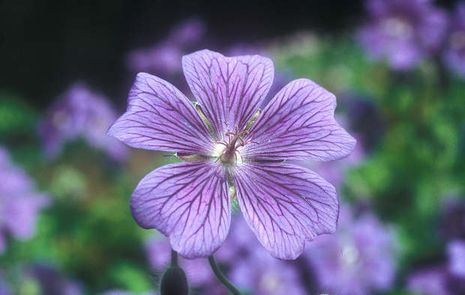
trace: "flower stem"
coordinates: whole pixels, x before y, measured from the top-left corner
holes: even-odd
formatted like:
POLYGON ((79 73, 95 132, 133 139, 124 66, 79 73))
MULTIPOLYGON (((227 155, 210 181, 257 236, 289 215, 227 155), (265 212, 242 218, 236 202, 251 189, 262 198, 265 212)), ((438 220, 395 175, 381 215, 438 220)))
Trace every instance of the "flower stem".
POLYGON ((211 267, 218 280, 234 295, 240 295, 240 293, 236 287, 226 278, 219 268, 219 267, 214 258, 212 254, 208 259, 211 267))
POLYGON ((178 256, 176 251, 172 250, 171 251, 171 266, 173 267, 177 267, 178 265, 178 256))

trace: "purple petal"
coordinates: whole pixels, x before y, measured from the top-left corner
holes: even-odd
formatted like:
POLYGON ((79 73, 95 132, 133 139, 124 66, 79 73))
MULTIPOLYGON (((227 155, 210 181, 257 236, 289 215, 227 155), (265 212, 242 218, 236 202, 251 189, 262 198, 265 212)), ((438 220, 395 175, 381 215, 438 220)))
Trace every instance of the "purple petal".
POLYGON ((279 163, 255 164, 245 164, 237 168, 235 176, 235 182, 239 204, 246 220, 263 246, 275 257, 283 259, 295 259, 302 253, 305 240, 312 239, 316 236, 325 233, 331 233, 335 231, 338 213, 338 203, 334 187, 310 170, 292 165, 279 163))
POLYGON ((129 95, 129 107, 125 114, 120 117, 109 130, 109 134, 119 139, 125 143, 133 147, 160 151, 190 153, 205 154, 211 149, 212 144, 206 127, 196 112, 192 103, 174 86, 159 78, 145 73, 139 73, 129 95))
POLYGON ((272 84, 274 71, 273 63, 270 59, 256 55, 250 56, 226 57, 218 53, 206 49, 183 57, 183 68, 188 83, 195 97, 201 105, 206 116, 211 122, 217 133, 217 138, 221 138, 226 131, 242 130, 258 108, 268 92, 272 84))
POLYGON ((229 229, 230 221, 230 202, 228 194, 227 183, 223 168, 213 163, 199 162, 186 162, 168 165, 157 169, 149 174, 140 182, 132 196, 131 207, 134 218, 142 228, 156 228, 170 238, 172 248, 185 257, 192 258, 211 255, 223 242, 229 229))
POLYGON ((288 84, 272 99, 250 131, 248 141, 251 143, 245 146, 245 153, 249 157, 259 159, 300 159, 333 160, 346 156, 353 150, 356 141, 334 120, 334 112, 336 105, 336 100, 334 95, 310 80, 304 79, 299 79, 288 84))

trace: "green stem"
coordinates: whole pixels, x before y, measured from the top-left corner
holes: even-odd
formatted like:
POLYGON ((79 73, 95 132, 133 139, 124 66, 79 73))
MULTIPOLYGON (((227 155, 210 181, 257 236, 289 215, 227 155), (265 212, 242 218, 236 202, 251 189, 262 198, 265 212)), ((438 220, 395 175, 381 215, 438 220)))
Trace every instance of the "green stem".
POLYGON ((241 295, 237 288, 226 278, 219 268, 219 267, 214 258, 213 255, 208 258, 211 267, 218 280, 234 295, 241 295))

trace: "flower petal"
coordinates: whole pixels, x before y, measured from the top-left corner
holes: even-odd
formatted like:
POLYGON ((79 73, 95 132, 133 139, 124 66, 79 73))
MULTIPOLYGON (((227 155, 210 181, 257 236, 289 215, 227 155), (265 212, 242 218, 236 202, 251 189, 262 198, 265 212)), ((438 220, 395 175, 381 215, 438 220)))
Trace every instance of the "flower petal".
POLYGON ((289 164, 275 163, 266 164, 246 164, 239 166, 235 173, 235 182, 238 200, 241 209, 247 222, 261 243, 273 256, 283 259, 295 259, 303 252, 305 240, 309 240, 321 234, 335 232, 338 214, 338 203, 334 187, 310 170, 289 164))
POLYGON ((271 100, 251 129, 247 141, 251 142, 245 146, 245 154, 250 158, 274 160, 296 159, 332 160, 346 156, 353 150, 356 141, 334 120, 334 112, 336 105, 335 96, 320 86, 307 79, 299 79, 288 84, 271 100))
POLYGON ((227 57, 215 52, 207 50, 202 50, 183 57, 183 67, 185 76, 193 94, 203 108, 204 113, 215 129, 217 139, 221 139, 225 132, 229 131, 242 130, 258 108, 268 92, 273 81, 274 69, 272 60, 258 55, 249 56, 227 57))
POLYGON ((160 151, 205 154, 211 150, 212 144, 207 128, 195 110, 190 100, 171 84, 157 77, 144 73, 138 73, 134 85, 129 94, 129 105, 127 111, 113 125, 107 133, 133 147, 160 151))
POLYGON ((183 162, 164 166, 150 173, 141 181, 132 195, 131 204, 132 214, 139 225, 144 228, 156 228, 170 238, 172 248, 183 256, 191 258, 211 255, 223 242, 228 232, 231 218, 231 211, 228 193, 226 177, 221 167, 213 163, 201 162, 183 162))

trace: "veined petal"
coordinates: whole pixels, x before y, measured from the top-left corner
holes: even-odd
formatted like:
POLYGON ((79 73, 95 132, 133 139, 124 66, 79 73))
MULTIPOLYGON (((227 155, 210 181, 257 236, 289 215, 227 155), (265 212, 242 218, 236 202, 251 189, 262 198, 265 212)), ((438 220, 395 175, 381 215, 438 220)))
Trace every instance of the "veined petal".
POLYGON ((356 141, 334 120, 334 112, 336 105, 336 100, 334 95, 308 79, 299 79, 288 84, 274 97, 266 107, 251 129, 248 138, 249 143, 245 147, 245 153, 249 157, 257 159, 276 160, 295 159, 334 160, 348 155, 354 148, 356 141))
POLYGON ((144 228, 153 228, 157 229, 169 237, 172 248, 183 256, 191 258, 211 255, 223 242, 227 235, 230 225, 231 211, 226 178, 223 168, 213 163, 203 162, 186 162, 167 165, 157 169, 149 174, 141 181, 132 195, 131 206, 133 216, 139 225, 144 228))
POLYGON ((108 133, 129 145, 138 148, 171 152, 177 152, 203 154, 208 153, 212 147, 212 142, 209 136, 207 128, 198 115, 191 101, 171 84, 159 78, 146 73, 139 73, 129 95, 129 105, 127 111, 113 124, 108 133))
POLYGON ((261 243, 273 256, 283 259, 295 259, 301 254, 304 248, 305 240, 309 240, 321 234, 335 232, 338 214, 338 203, 334 187, 310 170, 289 164, 275 163, 267 163, 265 164, 244 164, 238 167, 235 172, 235 182, 238 201, 242 212, 247 222, 261 243))
POLYGON ((272 60, 258 55, 248 56, 226 57, 218 53, 206 49, 183 57, 183 69, 188 83, 195 97, 201 105, 206 116, 215 129, 217 139, 221 139, 224 133, 228 131, 242 130, 258 108, 268 92, 273 81, 274 69, 272 60))

